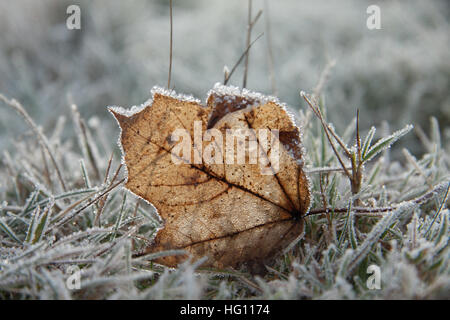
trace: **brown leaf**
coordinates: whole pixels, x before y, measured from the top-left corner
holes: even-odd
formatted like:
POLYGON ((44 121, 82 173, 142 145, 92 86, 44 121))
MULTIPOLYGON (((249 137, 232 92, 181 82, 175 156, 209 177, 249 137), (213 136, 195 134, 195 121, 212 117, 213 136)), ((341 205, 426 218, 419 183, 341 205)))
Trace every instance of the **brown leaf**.
MULTIPOLYGON (((166 224, 158 232, 153 244, 145 252, 154 252, 172 249, 185 249, 195 260, 207 255, 208 259, 203 265, 216 268, 236 267, 245 262, 261 262, 279 253, 303 232, 302 216, 308 212, 310 201, 309 183, 304 173, 300 133, 287 111, 276 100, 235 88, 217 85, 209 94, 205 107, 195 100, 173 95, 169 92, 158 89, 153 89, 153 101, 137 112, 128 112, 115 108, 109 108, 121 126, 121 144, 128 173, 127 189, 154 205, 166 224), (242 141, 227 149, 226 139, 229 129, 242 129, 257 149, 258 161, 252 161, 249 152, 245 153, 245 161, 241 163, 237 149, 242 141), (192 142, 187 141, 192 150, 190 154, 179 153, 180 142, 173 135, 176 129, 184 129, 192 138, 192 142), (215 129, 222 134, 223 139, 195 139, 195 132, 205 133, 207 129, 215 129), (259 133, 261 129, 270 130, 266 140, 259 133), (205 154, 212 156, 215 161, 207 164, 205 154), (276 135, 273 130, 278 130, 279 146, 277 154, 276 135), (173 157, 182 163, 174 163, 173 157)), ((173 267, 185 260, 187 255, 162 257, 156 262, 173 267)))

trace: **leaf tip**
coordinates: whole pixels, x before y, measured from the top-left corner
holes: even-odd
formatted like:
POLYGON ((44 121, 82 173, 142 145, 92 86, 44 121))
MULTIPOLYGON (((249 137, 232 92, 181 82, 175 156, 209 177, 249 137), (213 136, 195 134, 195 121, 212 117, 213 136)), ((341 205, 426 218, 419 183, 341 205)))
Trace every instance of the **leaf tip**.
POLYGON ((122 112, 121 111, 119 108, 115 107, 108 107, 108 111, 113 115, 118 122, 121 127, 123 123, 127 123, 130 121, 130 117, 129 117, 122 112))

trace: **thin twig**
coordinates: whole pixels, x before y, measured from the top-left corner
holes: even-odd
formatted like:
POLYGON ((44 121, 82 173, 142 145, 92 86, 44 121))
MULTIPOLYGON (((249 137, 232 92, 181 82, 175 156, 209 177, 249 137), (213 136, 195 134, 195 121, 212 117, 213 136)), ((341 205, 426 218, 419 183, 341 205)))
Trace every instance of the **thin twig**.
MULTIPOLYGON (((406 204, 407 203, 412 203, 418 205, 420 205, 435 197, 437 195, 444 190, 445 183, 441 183, 432 190, 425 194, 412 200, 386 207, 352 207, 352 211, 354 211, 357 215, 372 214, 379 214, 380 217, 382 213, 393 211, 406 204)), ((344 207, 342 208, 321 208, 311 209, 304 217, 313 215, 322 214, 329 212, 340 213, 348 213, 348 207, 344 207)), ((447 181, 447 191, 444 199, 448 196, 448 192, 450 184, 447 181)))
POLYGON ((264 33, 262 33, 254 40, 253 40, 240 57, 229 73, 228 78, 227 76, 224 82, 224 85, 226 85, 234 72, 243 59, 246 55, 246 54, 250 49, 253 44, 260 38, 262 37, 264 33))
MULTIPOLYGON (((353 177, 351 181, 352 193, 355 194, 359 193, 361 185, 362 179, 362 166, 363 162, 362 159, 361 146, 361 142, 359 128, 359 109, 357 109, 356 122, 356 134, 357 156, 356 154, 357 159, 355 159, 355 156, 352 156, 352 169, 353 177)), ((355 204, 359 204, 360 200, 361 199, 355 199, 355 204)))
POLYGON ((122 162, 118 167, 114 175, 112 181, 111 179, 111 183, 115 181, 123 165, 122 162))
POLYGON ((345 173, 349 179, 352 179, 352 176, 347 169, 336 148, 334 145, 330 136, 328 124, 326 124, 321 114, 319 109, 313 105, 304 92, 301 92, 300 95, 302 96, 318 118, 320 120, 330 144, 342 167, 345 173))
MULTIPOLYGON (((395 210, 396 207, 392 206, 393 207, 352 207, 352 210, 357 214, 375 214, 375 216, 382 216, 382 213, 384 213, 395 210)), ((313 215, 324 214, 331 212, 338 213, 348 213, 348 208, 346 207, 343 207, 339 208, 321 208, 311 209, 304 217, 313 215)))
POLYGON ((107 168, 105 174, 104 183, 106 183, 108 179, 109 175, 109 173, 111 166, 114 154, 114 152, 111 152, 111 155, 108 162, 107 168))
POLYGON ((271 84, 272 92, 273 95, 276 96, 278 95, 276 84, 275 74, 274 67, 274 60, 272 48, 272 42, 270 29, 271 29, 269 13, 269 10, 267 0, 264 1, 265 17, 265 27, 267 39, 268 64, 269 68, 271 84))
MULTIPOLYGON (((250 46, 251 34, 253 27, 261 15, 262 14, 262 10, 259 11, 256 16, 252 22, 252 13, 251 15, 252 9, 252 0, 249 0, 248 3, 249 3, 248 12, 248 20, 247 35, 247 39, 246 44, 248 48, 249 44, 250 46)), ((249 52, 248 50, 245 56, 245 66, 243 84, 244 89, 247 85, 248 68, 249 64, 249 52)))
POLYGON ((169 52, 170 57, 169 64, 168 83, 167 88, 170 89, 171 81, 172 63, 173 45, 173 23, 172 4, 172 0, 170 0, 170 54, 169 52))
POLYGON ((319 107, 312 103, 305 93, 303 91, 299 93, 305 100, 311 108, 312 109, 314 114, 318 117, 321 122, 321 123, 325 130, 329 132, 340 146, 343 150, 347 158, 351 159, 351 153, 348 149, 345 144, 339 136, 335 133, 333 128, 327 123, 326 123, 322 114, 319 108, 319 107))
MULTIPOLYGON (((247 36, 246 45, 247 47, 250 45, 251 37, 252 26, 251 23, 252 0, 248 0, 248 17, 247 36)), ((248 50, 245 56, 245 65, 243 81, 243 88, 245 88, 247 84, 248 65, 249 59, 249 53, 248 50)))
POLYGON ((357 143, 358 161, 359 168, 362 163, 361 146, 361 142, 359 128, 359 109, 357 109, 356 126, 356 137, 357 143))

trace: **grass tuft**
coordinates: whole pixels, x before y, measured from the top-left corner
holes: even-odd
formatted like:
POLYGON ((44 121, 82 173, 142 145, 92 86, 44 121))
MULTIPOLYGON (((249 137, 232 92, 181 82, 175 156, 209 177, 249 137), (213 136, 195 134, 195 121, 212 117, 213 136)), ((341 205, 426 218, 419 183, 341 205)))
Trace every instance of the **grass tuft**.
POLYGON ((200 299, 306 299, 329 298, 343 299, 404 298, 446 298, 450 288, 449 265, 449 210, 447 206, 450 179, 448 167, 450 159, 434 119, 429 137, 422 131, 420 140, 428 143, 423 147, 428 151, 419 159, 406 149, 404 162, 387 161, 387 147, 409 131, 410 126, 381 138, 373 145, 376 129, 372 127, 362 142, 350 148, 352 134, 360 137, 353 121, 342 137, 326 121, 327 106, 322 101, 320 107, 311 110, 319 116, 314 120, 307 112, 299 115, 299 122, 304 123, 308 119, 308 130, 303 132, 304 144, 307 150, 308 170, 313 186, 313 208, 307 218, 304 238, 267 266, 267 274, 254 277, 245 270, 207 270, 199 268, 200 262, 187 262, 175 270, 154 264, 153 260, 162 256, 184 253, 176 250, 143 256, 134 255, 150 243, 161 223, 152 206, 143 203, 121 188, 125 179, 118 158, 110 155, 119 153, 113 139, 92 134, 75 107, 74 138, 63 141, 60 134, 48 132, 49 140, 31 119, 20 104, 1 95, 4 104, 14 107, 37 135, 14 140, 15 151, 2 157, 0 171, 1 186, 0 223, 0 299, 172 299, 177 298, 200 299), (366 284, 369 275, 367 267, 373 264, 379 266, 381 273, 381 289, 370 290, 366 284), (74 269, 80 270, 80 289, 72 289, 68 284, 74 269), (361 170, 360 187, 357 193, 352 187, 353 170, 361 170), (101 153, 95 151, 103 141, 110 141, 110 148, 101 153), (51 158, 52 168, 46 162, 35 160, 51 158), (47 153, 42 158, 42 147, 47 153))

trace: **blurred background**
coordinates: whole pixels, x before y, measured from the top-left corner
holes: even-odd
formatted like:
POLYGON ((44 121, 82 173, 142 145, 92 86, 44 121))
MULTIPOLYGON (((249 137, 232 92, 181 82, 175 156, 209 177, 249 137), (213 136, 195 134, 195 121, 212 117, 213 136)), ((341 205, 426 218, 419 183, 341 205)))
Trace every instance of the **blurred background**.
MULTIPOLYGON (((336 60, 324 92, 329 118, 340 131, 349 124, 359 107, 362 131, 366 133, 372 125, 380 127, 383 122, 389 124, 389 130, 394 131, 409 123, 421 126, 427 132, 432 114, 438 119, 443 137, 450 135, 450 30, 449 25, 450 7, 447 1, 375 1, 347 0, 343 1, 253 0, 252 10, 254 17, 260 9, 264 11, 253 28, 252 39, 265 32, 251 48, 247 86, 251 90, 277 95, 280 100, 297 109, 307 107, 298 95, 300 90, 311 92, 328 62, 336 60), (373 3, 381 8, 381 30, 368 30, 366 8, 373 3)), ((19 0, 15 1, 0 0, 0 93, 20 101, 36 122, 46 130, 53 127, 60 116, 71 117, 69 102, 73 101, 91 126, 100 126, 111 137, 110 144, 116 143, 118 131, 116 123, 106 110, 106 106, 117 105, 127 107, 145 102, 150 96, 150 89, 155 85, 166 86, 169 66, 169 1, 120 0, 102 1, 19 0), (66 9, 71 3, 81 7, 81 30, 68 30, 66 9)), ((203 0, 189 1, 173 0, 174 27, 172 85, 177 92, 191 94, 204 101, 208 90, 217 82, 222 82, 224 66, 232 68, 246 48, 248 4, 241 0, 203 0)), ((13 141, 28 132, 28 127, 16 113, 1 102, 0 107, 0 148, 13 149, 13 141)), ((423 150, 414 134, 409 134, 403 143, 418 157, 423 150)), ((228 84, 242 86, 243 68, 241 63, 228 84)), ((70 128, 63 133, 70 139, 75 131, 70 128)))

